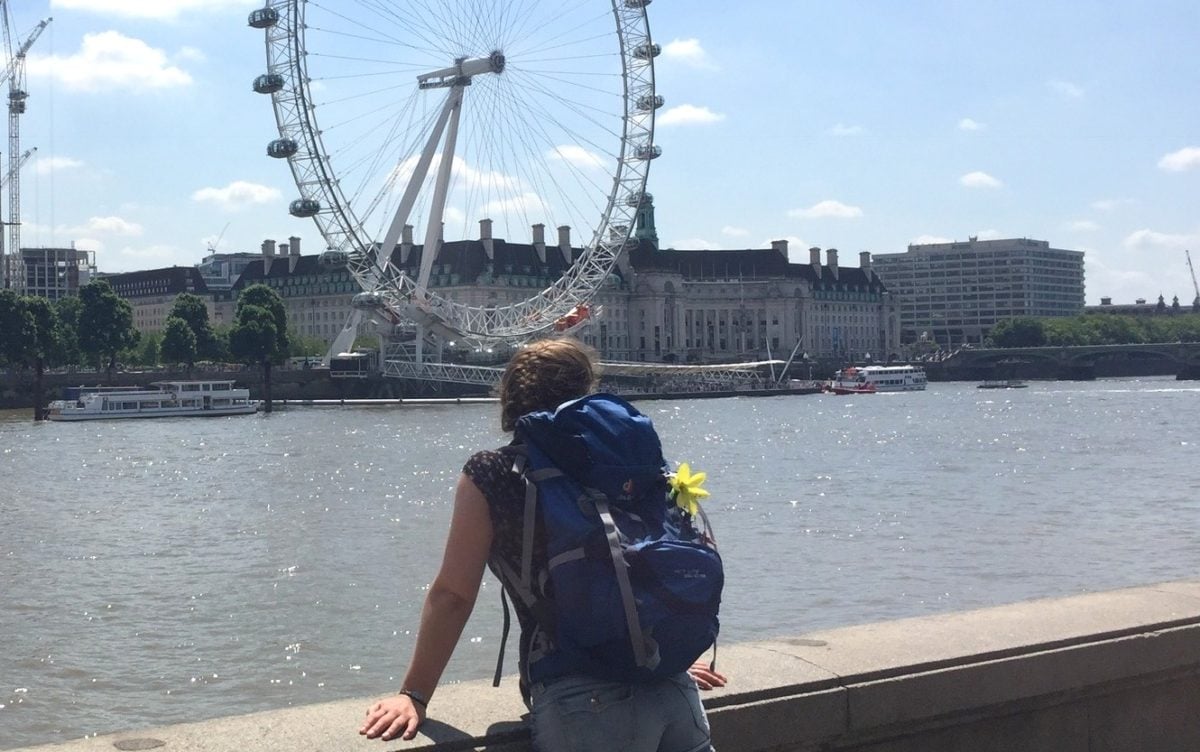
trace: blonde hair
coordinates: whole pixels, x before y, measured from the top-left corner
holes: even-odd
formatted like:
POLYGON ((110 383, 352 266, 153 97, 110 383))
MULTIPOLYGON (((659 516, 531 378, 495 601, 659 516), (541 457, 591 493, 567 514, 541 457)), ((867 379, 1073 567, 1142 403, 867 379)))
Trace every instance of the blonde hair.
POLYGON ((599 373, 595 351, 575 339, 562 338, 540 340, 526 346, 513 356, 502 375, 499 388, 499 398, 501 406, 501 427, 505 432, 513 431, 518 418, 527 413, 540 410, 553 410, 563 402, 589 394, 597 388, 599 373))

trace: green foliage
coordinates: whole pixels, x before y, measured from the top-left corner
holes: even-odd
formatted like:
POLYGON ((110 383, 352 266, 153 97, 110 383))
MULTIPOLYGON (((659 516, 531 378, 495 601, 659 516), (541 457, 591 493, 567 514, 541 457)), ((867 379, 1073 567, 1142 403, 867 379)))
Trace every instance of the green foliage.
POLYGON ((116 295, 105 280, 95 280, 80 288, 79 295, 81 306, 78 323, 78 338, 80 348, 83 354, 99 364, 106 359, 110 372, 115 365, 117 353, 137 345, 139 334, 133 326, 132 309, 128 302, 116 295))
POLYGON ((294 331, 289 332, 290 352, 290 357, 300 357, 323 356, 328 348, 320 338, 299 334, 294 331))
POLYGON ((32 360, 43 363, 55 362, 60 349, 59 340, 61 329, 56 310, 48 299, 38 296, 30 296, 22 299, 33 325, 34 338, 29 351, 32 360))
POLYGON ((1046 344, 1046 335, 1042 320, 1028 317, 1019 317, 998 322, 989 333, 989 337, 996 347, 1006 348, 1015 347, 1036 347, 1046 344))
POLYGON ((163 336, 159 333, 149 333, 142 335, 139 346, 131 359, 139 365, 145 367, 153 367, 159 365, 161 354, 161 347, 163 336))
MULTIPOLYGON (((248 308, 260 308, 270 315, 274 330, 275 341, 270 353, 260 359, 280 363, 287 357, 290 350, 286 309, 280 297, 273 289, 263 284, 255 284, 247 287, 238 296, 235 314, 235 322, 230 332, 230 351, 236 357, 241 358, 234 344, 238 329, 244 322, 243 311, 248 308)), ((260 314, 254 313, 254 319, 258 318, 260 314)), ((243 335, 242 342, 246 341, 243 335)))
POLYGON ((184 293, 177 296, 168 315, 168 321, 172 316, 181 319, 193 334, 195 342, 195 354, 189 364, 197 359, 217 359, 220 353, 219 343, 210 323, 207 307, 202 298, 190 293, 184 293))
POLYGON ((56 359, 59 348, 60 325, 55 309, 46 298, 18 296, 13 290, 2 290, 0 294, 0 363, 13 367, 34 366, 40 368, 56 359))
POLYGON ((161 348, 162 358, 168 363, 185 363, 189 369, 193 367, 198 353, 198 345, 197 338, 187 321, 180 317, 172 315, 167 318, 164 330, 161 348))
POLYGON ((276 329, 275 318, 267 309, 253 305, 243 305, 239 303, 236 322, 230 331, 229 344, 231 355, 239 361, 252 365, 258 364, 267 365, 278 360, 278 334, 276 329))
POLYGON ((36 337, 31 311, 23 304, 23 300, 13 290, 0 290, 0 364, 11 366, 23 366, 28 362, 31 345, 36 337))
POLYGON ((59 333, 57 339, 58 351, 52 361, 62 365, 78 365, 82 359, 82 354, 79 346, 78 331, 79 316, 82 309, 82 302, 77 296, 62 297, 54 303, 59 327, 59 333))
POLYGON ((1071 346, 1200 342, 1200 315, 1186 312, 1181 308, 1179 313, 1169 313, 1153 316, 1127 316, 1102 313, 1089 313, 1074 317, 1064 318, 1059 317, 1042 319, 1020 318, 998 322, 989 333, 989 338, 995 347, 1013 347, 1036 346, 1039 330, 1044 346, 1071 346))

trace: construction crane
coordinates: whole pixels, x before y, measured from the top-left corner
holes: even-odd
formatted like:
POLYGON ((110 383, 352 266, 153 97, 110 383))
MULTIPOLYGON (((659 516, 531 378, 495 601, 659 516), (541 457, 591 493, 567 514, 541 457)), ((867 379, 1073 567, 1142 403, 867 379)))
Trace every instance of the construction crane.
MULTIPOLYGON (((26 111, 25 68, 26 54, 53 18, 41 20, 16 51, 11 53, 8 63, 0 77, 0 84, 6 79, 9 85, 8 101, 9 121, 9 164, 7 175, 9 182, 9 199, 7 248, 11 257, 6 265, 6 286, 22 289, 24 275, 20 273, 20 228, 21 224, 20 175, 21 152, 20 143, 20 116, 26 111)), ((11 37, 10 6, 6 1, 3 16, 6 50, 12 51, 11 37)))
MULTIPOLYGON (((33 147, 28 149, 21 155, 17 167, 18 172, 37 150, 37 147, 33 147)), ((13 173, 6 172, 0 182, 0 188, 7 186, 13 173)))
POLYGON ((1197 279, 1190 255, 1190 251, 1184 249, 1192 279, 1195 295, 1192 306, 1194 311, 1200 311, 1200 284, 1197 283, 1197 279))

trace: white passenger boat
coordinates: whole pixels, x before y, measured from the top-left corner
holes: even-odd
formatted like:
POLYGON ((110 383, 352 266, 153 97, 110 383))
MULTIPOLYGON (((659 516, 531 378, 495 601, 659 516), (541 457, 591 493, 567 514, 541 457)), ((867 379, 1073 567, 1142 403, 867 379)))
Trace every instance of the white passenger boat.
POLYGON ((925 390, 927 385, 925 372, 920 367, 909 365, 900 366, 851 366, 838 371, 828 385, 827 391, 837 394, 850 394, 886 392, 919 391, 925 390))
POLYGON ((72 399, 58 400, 50 403, 47 416, 50 420, 63 421, 164 417, 219 416, 251 414, 257 411, 260 402, 250 399, 249 389, 234 387, 235 381, 207 381, 171 381, 155 382, 149 387, 80 387, 72 399))

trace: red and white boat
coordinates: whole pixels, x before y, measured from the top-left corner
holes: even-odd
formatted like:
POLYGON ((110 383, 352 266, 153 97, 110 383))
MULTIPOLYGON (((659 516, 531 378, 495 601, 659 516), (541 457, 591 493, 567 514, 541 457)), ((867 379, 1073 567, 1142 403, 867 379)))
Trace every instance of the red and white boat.
POLYGON ((881 392, 924 391, 927 385, 925 373, 921 368, 909 365, 903 366, 850 366, 837 372, 832 380, 826 385, 826 391, 835 394, 872 394, 881 392))

